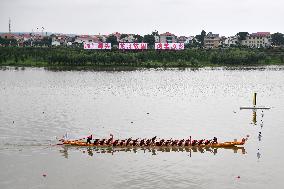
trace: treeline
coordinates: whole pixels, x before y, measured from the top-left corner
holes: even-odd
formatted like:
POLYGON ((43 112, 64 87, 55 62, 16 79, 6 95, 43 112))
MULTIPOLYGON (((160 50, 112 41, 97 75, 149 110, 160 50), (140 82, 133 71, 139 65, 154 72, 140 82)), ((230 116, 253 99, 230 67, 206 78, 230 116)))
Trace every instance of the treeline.
POLYGON ((0 47, 0 65, 5 66, 9 65, 18 66, 89 66, 123 66, 146 67, 197 67, 201 66, 244 65, 275 64, 284 63, 284 50, 258 49, 242 49, 236 48, 203 50, 205 49, 188 49, 181 51, 157 51, 153 50, 141 51, 129 51, 113 50, 109 51, 89 50, 84 50, 81 48, 63 48, 65 47, 43 48, 27 47, 23 48, 19 47, 0 47))

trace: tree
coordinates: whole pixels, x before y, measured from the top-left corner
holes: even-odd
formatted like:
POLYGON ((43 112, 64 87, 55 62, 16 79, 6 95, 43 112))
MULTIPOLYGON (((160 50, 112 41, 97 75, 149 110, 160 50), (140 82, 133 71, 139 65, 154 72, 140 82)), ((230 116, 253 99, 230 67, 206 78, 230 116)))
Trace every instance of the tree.
POLYGON ((159 32, 156 30, 152 32, 152 35, 155 36, 159 36, 159 32))
POLYGON ((106 40, 107 43, 111 43, 113 47, 113 45, 118 45, 117 37, 113 35, 109 35, 106 40))
POLYGON ((246 39, 246 37, 250 34, 247 32, 239 32, 237 33, 238 41, 241 41, 246 39))
POLYGON ((203 47, 204 45, 204 39, 206 35, 206 33, 203 29, 200 35, 196 35, 196 37, 195 37, 198 41, 200 45, 200 47, 203 47))
POLYGON ((133 36, 135 40, 136 43, 141 43, 143 41, 143 37, 138 34, 133 36))
POLYGON ((6 46, 17 46, 17 44, 18 44, 16 39, 11 39, 1 38, 0 36, 0 44, 6 46))
POLYGON ((147 34, 149 35, 144 35, 143 42, 147 43, 151 46, 154 46, 155 41, 155 37, 152 35, 151 35, 147 34))
POLYGON ((42 44, 42 45, 47 46, 51 46, 52 40, 52 38, 50 37, 43 37, 42 42, 41 40, 42 44))
POLYGON ((190 46, 194 48, 196 47, 200 47, 201 45, 200 46, 200 42, 198 42, 197 38, 196 40, 196 37, 192 40, 192 44, 190 46))
POLYGON ((275 33, 271 35, 272 45, 277 45, 275 46, 284 45, 284 34, 278 32, 276 33, 275 33))
POLYGON ((122 39, 126 37, 128 37, 128 35, 126 34, 121 34, 120 39, 122 39))

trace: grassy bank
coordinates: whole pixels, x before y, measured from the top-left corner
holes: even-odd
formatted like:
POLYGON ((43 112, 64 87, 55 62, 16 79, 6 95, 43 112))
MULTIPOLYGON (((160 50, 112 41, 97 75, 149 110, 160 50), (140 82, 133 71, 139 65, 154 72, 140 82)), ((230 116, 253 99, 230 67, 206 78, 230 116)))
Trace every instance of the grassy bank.
POLYGON ((241 66, 276 65, 284 65, 284 49, 241 49, 237 48, 223 49, 213 49, 209 50, 197 49, 187 49, 183 51, 157 51, 153 50, 141 51, 124 51, 116 50, 106 51, 84 50, 80 48, 67 48, 63 47, 55 48, 39 48, 27 47, 23 48, 19 47, 0 47, 0 66, 36 67, 41 67, 60 68, 64 67, 73 68, 98 68, 117 67, 136 68, 179 67, 230 66, 241 66))

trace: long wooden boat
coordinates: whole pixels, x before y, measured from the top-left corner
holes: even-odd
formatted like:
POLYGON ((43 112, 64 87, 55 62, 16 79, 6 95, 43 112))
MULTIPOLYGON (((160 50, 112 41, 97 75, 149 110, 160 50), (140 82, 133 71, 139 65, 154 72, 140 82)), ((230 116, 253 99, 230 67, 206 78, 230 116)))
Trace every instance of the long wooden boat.
POLYGON ((109 148, 130 148, 141 147, 160 148, 176 147, 183 148, 197 148, 195 147, 202 148, 207 148, 205 147, 214 148, 230 148, 244 145, 246 141, 247 140, 243 138, 241 141, 234 141, 217 143, 201 144, 197 144, 193 145, 191 144, 187 144, 187 146, 184 142, 182 145, 176 145, 178 144, 172 145, 164 145, 166 144, 160 145, 151 144, 149 145, 144 145, 140 146, 139 144, 134 145, 130 144, 126 145, 125 144, 121 145, 117 145, 115 146, 112 144, 102 144, 104 145, 89 143, 83 141, 77 140, 62 140, 62 143, 58 145, 75 146, 85 146, 90 147, 109 148))

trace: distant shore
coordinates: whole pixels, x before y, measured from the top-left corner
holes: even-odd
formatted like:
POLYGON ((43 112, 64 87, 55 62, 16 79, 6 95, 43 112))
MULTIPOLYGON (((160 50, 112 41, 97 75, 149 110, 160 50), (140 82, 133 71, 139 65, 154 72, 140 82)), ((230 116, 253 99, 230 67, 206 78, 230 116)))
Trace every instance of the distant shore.
POLYGON ((116 69, 151 68, 197 68, 201 67, 236 66, 254 66, 277 65, 284 65, 284 49, 258 49, 240 48, 218 49, 187 49, 180 51, 157 51, 153 50, 141 51, 129 51, 113 50, 109 51, 105 50, 85 50, 81 48, 53 47, 0 47, 0 66, 31 67, 43 67, 51 69, 107 69, 116 69))

